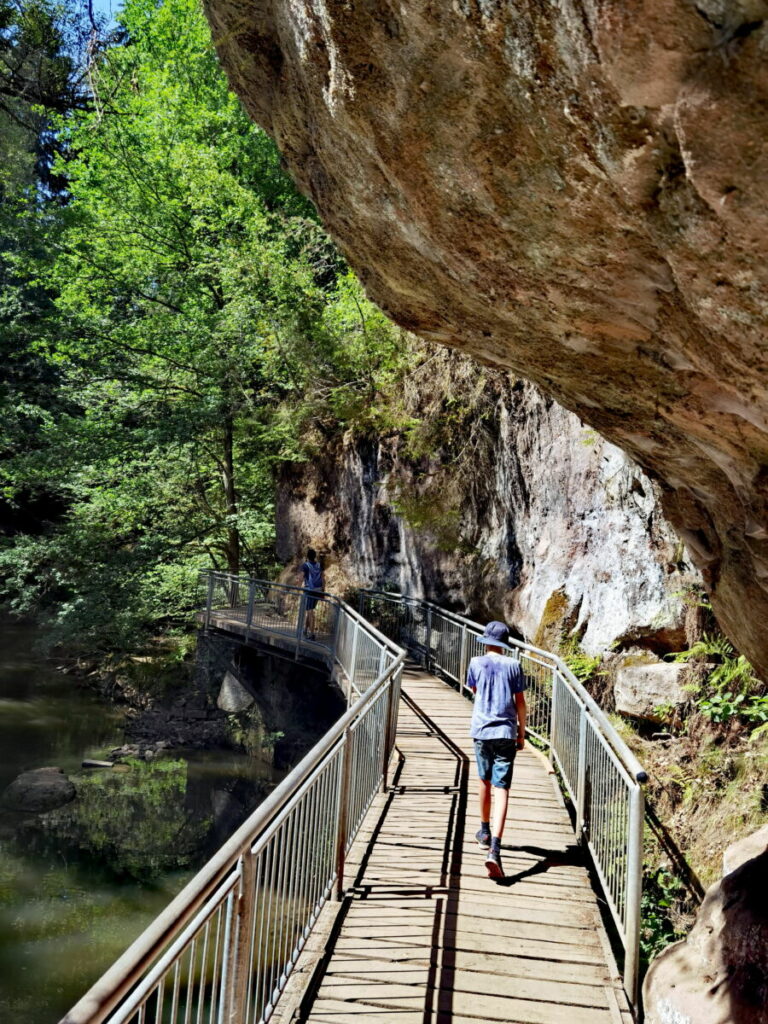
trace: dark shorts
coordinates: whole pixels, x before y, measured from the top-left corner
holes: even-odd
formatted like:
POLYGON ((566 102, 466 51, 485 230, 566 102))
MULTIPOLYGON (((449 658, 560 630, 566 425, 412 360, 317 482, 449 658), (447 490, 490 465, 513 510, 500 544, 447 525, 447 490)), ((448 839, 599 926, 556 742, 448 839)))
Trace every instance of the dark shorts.
POLYGON ((517 751, 516 739, 475 739, 474 744, 478 773, 481 780, 491 782, 494 787, 509 789, 512 779, 514 762, 517 751))
POLYGON ((320 592, 316 591, 308 590, 306 600, 306 610, 310 611, 314 610, 321 596, 320 592))

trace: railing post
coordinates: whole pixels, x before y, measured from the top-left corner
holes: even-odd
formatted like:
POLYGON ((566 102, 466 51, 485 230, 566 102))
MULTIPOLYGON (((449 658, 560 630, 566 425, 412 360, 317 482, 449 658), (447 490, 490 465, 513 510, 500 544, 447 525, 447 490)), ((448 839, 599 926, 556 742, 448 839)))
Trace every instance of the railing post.
POLYGON ((465 625, 462 626, 459 666, 459 691, 462 692, 467 678, 468 631, 465 625))
POLYGON ((347 728, 344 733, 339 800, 339 809, 337 835, 336 860, 336 900, 343 900, 344 874, 347 842, 349 827, 349 801, 351 788, 353 735, 351 729, 347 728))
POLYGON ((256 860, 249 847, 241 857, 241 892, 236 905, 237 918, 230 946, 230 960, 227 975, 227 989, 224 1000, 224 1021, 228 1024, 242 1024, 246 1019, 251 967, 251 935, 255 910, 256 890, 256 860))
POLYGON ((427 606, 427 619, 425 645, 425 670, 429 672, 431 669, 431 646, 432 624, 432 611, 431 607, 427 606))
POLYGON ((297 639, 296 647, 295 660, 298 660, 303 636, 306 617, 307 591, 302 590, 299 604, 296 635, 297 639))
POLYGON ((335 615, 332 644, 332 649, 331 653, 334 660, 337 658, 338 643, 342 612, 340 605, 334 602, 335 615))
POLYGON ((213 572, 210 572, 208 578, 205 620, 205 627, 206 629, 210 628, 210 624, 213 598, 215 583, 215 576, 213 572))
POLYGON ((640 914, 642 890, 644 812, 644 794, 641 786, 637 784, 630 794, 629 827, 627 854, 627 878, 626 903, 624 987, 632 1005, 637 1005, 637 996, 639 965, 640 927, 640 914))
POLYGON ((553 665, 552 670, 552 695, 550 709, 549 748, 549 760, 554 766, 555 762, 555 755, 556 725, 558 682, 559 677, 557 667, 553 665))
POLYGON ((249 582, 248 603, 246 617, 246 625, 245 640, 247 643, 249 636, 253 619, 254 605, 255 601, 256 583, 252 578, 249 582))
POLYGON ((383 758, 381 791, 385 793, 388 783, 388 772, 396 731, 396 709, 399 692, 399 682, 402 670, 398 670, 394 677, 390 679, 387 703, 385 726, 383 758))
POLYGON ((354 685, 356 673, 356 665, 358 644, 359 632, 359 625, 356 619, 353 624, 353 634, 349 672, 348 677, 349 681, 348 694, 348 707, 352 702, 352 693, 354 685))
POLYGON ((576 818, 576 826, 577 840, 580 844, 585 839, 584 828, 586 785, 586 746, 587 714, 585 706, 580 706, 579 731, 579 744, 577 769, 576 818))

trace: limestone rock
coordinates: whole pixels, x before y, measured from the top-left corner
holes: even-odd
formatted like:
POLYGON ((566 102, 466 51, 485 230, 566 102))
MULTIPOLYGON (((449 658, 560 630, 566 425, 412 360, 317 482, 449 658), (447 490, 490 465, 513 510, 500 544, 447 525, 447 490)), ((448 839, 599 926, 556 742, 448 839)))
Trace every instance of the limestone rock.
POLYGON ((443 412, 439 394, 477 395, 470 417, 483 422, 482 447, 472 444, 472 460, 460 469, 438 448, 426 458, 411 456, 407 435, 391 434, 379 441, 349 438, 330 444, 313 461, 284 467, 280 481, 276 519, 279 557, 294 565, 312 535, 325 555, 329 587, 343 593, 352 585, 385 586, 482 617, 504 618, 522 635, 542 647, 557 645, 564 623, 575 632, 588 655, 602 653, 616 644, 644 642, 665 653, 685 647, 683 590, 698 579, 683 548, 661 511, 658 489, 630 459, 534 387, 505 373, 487 370, 446 350, 435 350, 424 364, 429 381, 413 376, 405 409, 429 434, 439 427, 443 412), (437 520, 437 530, 414 525, 402 509, 409 500, 437 520), (448 503, 448 526, 453 535, 440 535, 441 518, 448 503))
POLYGON ((312 0, 205 0, 217 48, 234 87, 254 119, 273 135, 289 167, 374 298, 398 323, 428 339, 461 348, 486 362, 529 377, 629 455, 662 484, 665 508, 703 573, 718 619, 745 655, 763 672, 768 672, 768 426, 765 341, 768 318, 768 66, 762 56, 768 39, 765 1, 583 0, 496 2, 323 3, 312 0))
POLYGON ((254 698, 249 692, 239 681, 230 670, 224 676, 216 705, 222 710, 228 713, 239 713, 250 707, 254 702, 254 698))
POLYGON ((666 716, 658 710, 663 707, 679 707, 688 699, 682 683, 686 665, 679 663, 662 661, 649 651, 633 649, 618 658, 613 669, 615 706, 618 713, 651 721, 663 721, 666 716))
POLYGON ((760 843, 764 851, 742 864, 708 890, 694 926, 686 940, 670 946, 651 963, 643 988, 646 1024, 768 1024, 768 888, 765 884, 768 857, 764 836, 760 843))
POLYGON ((748 861, 765 853, 768 849, 768 824, 756 832, 726 848, 723 857, 723 876, 730 874, 748 861))
POLYGON ((25 772, 19 775, 5 790, 0 798, 0 802, 7 808, 11 810, 33 813, 43 813, 65 805, 76 797, 76 788, 59 767, 46 767, 25 772))

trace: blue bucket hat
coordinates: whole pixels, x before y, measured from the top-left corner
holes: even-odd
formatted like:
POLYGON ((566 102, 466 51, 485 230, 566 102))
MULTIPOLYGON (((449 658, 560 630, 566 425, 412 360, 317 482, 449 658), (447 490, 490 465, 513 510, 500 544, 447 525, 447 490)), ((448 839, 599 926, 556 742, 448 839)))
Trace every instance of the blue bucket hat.
POLYGON ((479 643, 491 646, 497 646, 511 651, 512 649, 508 642, 509 638, 509 631, 506 625, 499 621, 492 621, 487 624, 483 635, 477 638, 479 643))

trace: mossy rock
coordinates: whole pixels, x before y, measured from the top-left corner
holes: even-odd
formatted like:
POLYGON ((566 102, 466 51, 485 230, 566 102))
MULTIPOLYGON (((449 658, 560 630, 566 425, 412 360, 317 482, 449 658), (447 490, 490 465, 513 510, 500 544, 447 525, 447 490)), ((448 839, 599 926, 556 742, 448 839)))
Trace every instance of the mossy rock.
POLYGON ((551 594, 547 601, 535 633, 533 642, 534 646, 547 650, 555 650, 559 649, 562 637, 567 627, 571 604, 563 589, 558 589, 551 594))

